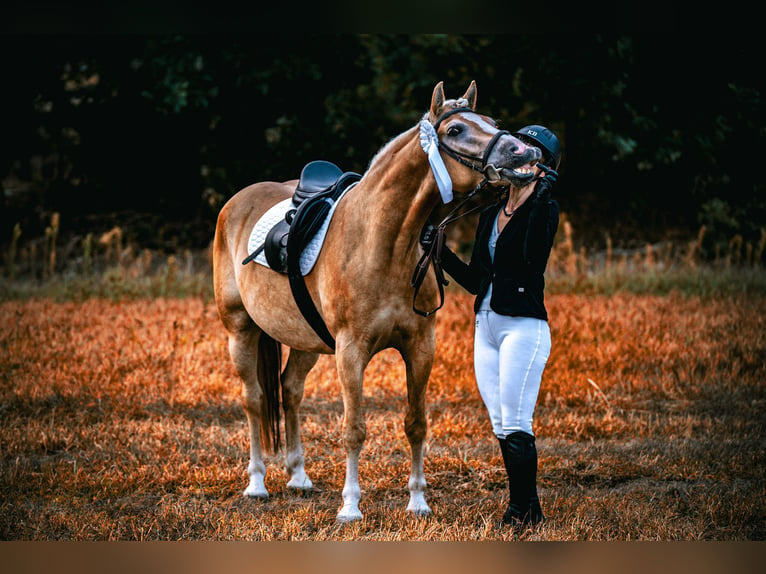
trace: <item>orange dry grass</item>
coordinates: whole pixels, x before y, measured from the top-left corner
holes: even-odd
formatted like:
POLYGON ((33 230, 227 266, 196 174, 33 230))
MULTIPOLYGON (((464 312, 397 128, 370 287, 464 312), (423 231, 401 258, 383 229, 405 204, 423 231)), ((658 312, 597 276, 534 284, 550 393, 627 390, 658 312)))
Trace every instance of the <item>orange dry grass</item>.
POLYGON ((307 470, 317 488, 310 496, 287 492, 280 455, 268 458, 267 486, 272 494, 268 502, 243 500, 248 443, 245 418, 239 402, 239 383, 227 355, 226 338, 212 304, 194 299, 113 302, 56 303, 46 300, 0 303, 0 538, 7 540, 491 540, 528 539, 543 540, 762 540, 766 534, 765 426, 766 298, 755 296, 727 299, 638 296, 552 295, 548 301, 554 345, 538 403, 536 426, 540 456, 539 485, 548 521, 537 530, 514 532, 495 528, 507 498, 504 470, 473 380, 471 298, 452 291, 438 316, 437 355, 429 389, 428 498, 435 515, 422 521, 406 515, 409 448, 403 430, 406 388, 402 361, 394 351, 381 352, 366 369, 365 390, 368 435, 360 466, 364 521, 343 527, 334 523, 345 471, 341 436, 342 406, 332 357, 322 357, 308 379, 303 410, 307 470))

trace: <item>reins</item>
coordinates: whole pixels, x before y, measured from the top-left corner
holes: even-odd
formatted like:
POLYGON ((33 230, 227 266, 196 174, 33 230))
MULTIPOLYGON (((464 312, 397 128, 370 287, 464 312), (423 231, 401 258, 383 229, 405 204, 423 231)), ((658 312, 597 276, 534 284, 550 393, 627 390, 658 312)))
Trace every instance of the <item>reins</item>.
MULTIPOLYGON (((435 235, 417 264, 411 280, 411 285, 414 289, 412 306, 415 313, 424 317, 428 317, 444 306, 445 298, 444 286, 448 285, 449 281, 445 278, 441 263, 441 258, 445 240, 445 229, 448 224, 485 206, 480 204, 459 215, 459 210, 479 191, 485 187, 490 182, 490 175, 497 176, 497 169, 494 165, 486 163, 498 140, 510 132, 500 129, 492 138, 485 149, 481 158, 463 153, 455 150, 438 140, 438 148, 463 165, 484 174, 482 181, 434 228, 426 231, 435 235), (440 301, 437 307, 429 311, 425 311, 417 308, 416 303, 417 296, 427 273, 429 265, 433 266, 439 291, 440 301), (474 163, 480 161, 480 165, 474 163)), ((460 107, 448 111, 441 115, 433 125, 434 132, 438 131, 440 124, 447 118, 458 113, 465 112, 476 113, 473 109, 466 107, 460 107)))
MULTIPOLYGON (((437 140, 438 148, 461 164, 483 174, 484 178, 437 226, 428 232, 435 234, 426 250, 417 264, 410 283, 414 288, 412 310, 419 315, 427 317, 441 309, 445 301, 444 287, 450 283, 445 277, 441 264, 441 258, 445 240, 445 229, 448 224, 485 206, 480 204, 459 215, 459 210, 479 191, 489 183, 490 179, 494 181, 497 176, 497 168, 493 165, 487 163, 493 149, 499 139, 505 135, 509 135, 509 131, 499 130, 493 136, 483 153, 481 158, 463 153, 453 149, 441 141, 437 140), (439 305, 431 311, 425 311, 417 308, 416 303, 417 296, 427 273, 429 265, 433 265, 439 291, 440 299, 439 305)), ((464 112, 475 113, 471 107, 459 107, 448 111, 441 115, 433 125, 434 132, 438 132, 438 128, 444 120, 453 115, 464 112)))
POLYGON ((445 278, 441 263, 441 258, 445 240, 445 229, 448 224, 477 210, 483 208, 484 204, 477 205, 461 214, 456 214, 475 194, 487 185, 489 179, 485 177, 437 226, 429 231, 435 235, 430 243, 429 248, 424 253, 417 264, 411 280, 411 285, 414 289, 412 306, 415 313, 424 317, 428 317, 444 306, 445 298, 444 286, 448 285, 449 281, 445 278), (424 311, 417 308, 416 301, 418 293, 427 273, 429 264, 433 266, 439 290, 440 302, 438 306, 430 311, 424 311))

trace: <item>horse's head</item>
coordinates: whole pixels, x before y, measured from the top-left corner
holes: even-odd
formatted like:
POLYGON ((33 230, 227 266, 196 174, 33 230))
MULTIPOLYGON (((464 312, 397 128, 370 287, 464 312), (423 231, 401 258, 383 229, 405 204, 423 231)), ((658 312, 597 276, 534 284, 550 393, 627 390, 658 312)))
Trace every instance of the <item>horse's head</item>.
MULTIPOLYGON (((477 93, 476 85, 473 80, 464 95, 458 99, 445 99, 442 81, 438 83, 433 92, 430 110, 423 119, 433 126, 438 143, 438 149, 454 161, 447 159, 444 163, 453 187, 459 191, 467 191, 474 187, 485 177, 491 186, 512 186, 522 187, 534 179, 533 167, 541 159, 541 152, 537 147, 529 146, 506 131, 499 130, 493 119, 475 112, 477 93)), ((438 181, 438 170, 433 168, 438 181)))

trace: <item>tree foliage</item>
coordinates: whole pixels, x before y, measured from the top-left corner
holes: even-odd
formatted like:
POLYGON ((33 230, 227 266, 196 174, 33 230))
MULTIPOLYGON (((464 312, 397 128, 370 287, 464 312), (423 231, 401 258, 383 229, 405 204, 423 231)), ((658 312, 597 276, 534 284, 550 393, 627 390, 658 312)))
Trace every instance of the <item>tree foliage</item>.
POLYGON ((646 35, 459 35, 455 34, 201 35, 103 35, 3 36, 0 45, 6 82, 1 110, 0 176, 3 180, 2 242, 18 220, 33 233, 43 215, 53 210, 72 217, 123 210, 150 211, 171 218, 205 223, 205 237, 223 201, 243 186, 262 179, 291 180, 310 159, 333 160, 345 170, 362 172, 381 145, 416 122, 427 108, 433 85, 444 80, 448 94, 460 95, 472 78, 478 82, 480 111, 496 117, 510 131, 532 122, 550 125, 565 143, 557 197, 572 221, 598 238, 605 230, 617 237, 632 237, 639 231, 650 239, 676 229, 692 233, 704 223, 710 241, 724 241, 737 233, 754 240, 766 222, 763 178, 756 173, 766 125, 761 99, 762 87, 748 65, 753 53, 746 42, 722 46, 683 38, 657 38, 646 35))

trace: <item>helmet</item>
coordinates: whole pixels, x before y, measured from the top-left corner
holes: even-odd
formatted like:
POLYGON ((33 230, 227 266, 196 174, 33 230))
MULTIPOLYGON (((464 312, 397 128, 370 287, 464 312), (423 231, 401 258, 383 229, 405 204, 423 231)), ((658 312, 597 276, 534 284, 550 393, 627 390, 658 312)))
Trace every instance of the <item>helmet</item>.
POLYGON ((543 155, 543 162, 552 169, 557 170, 560 163, 561 155, 561 145, 556 135, 547 127, 540 125, 529 125, 522 128, 512 135, 527 143, 540 148, 543 155))

